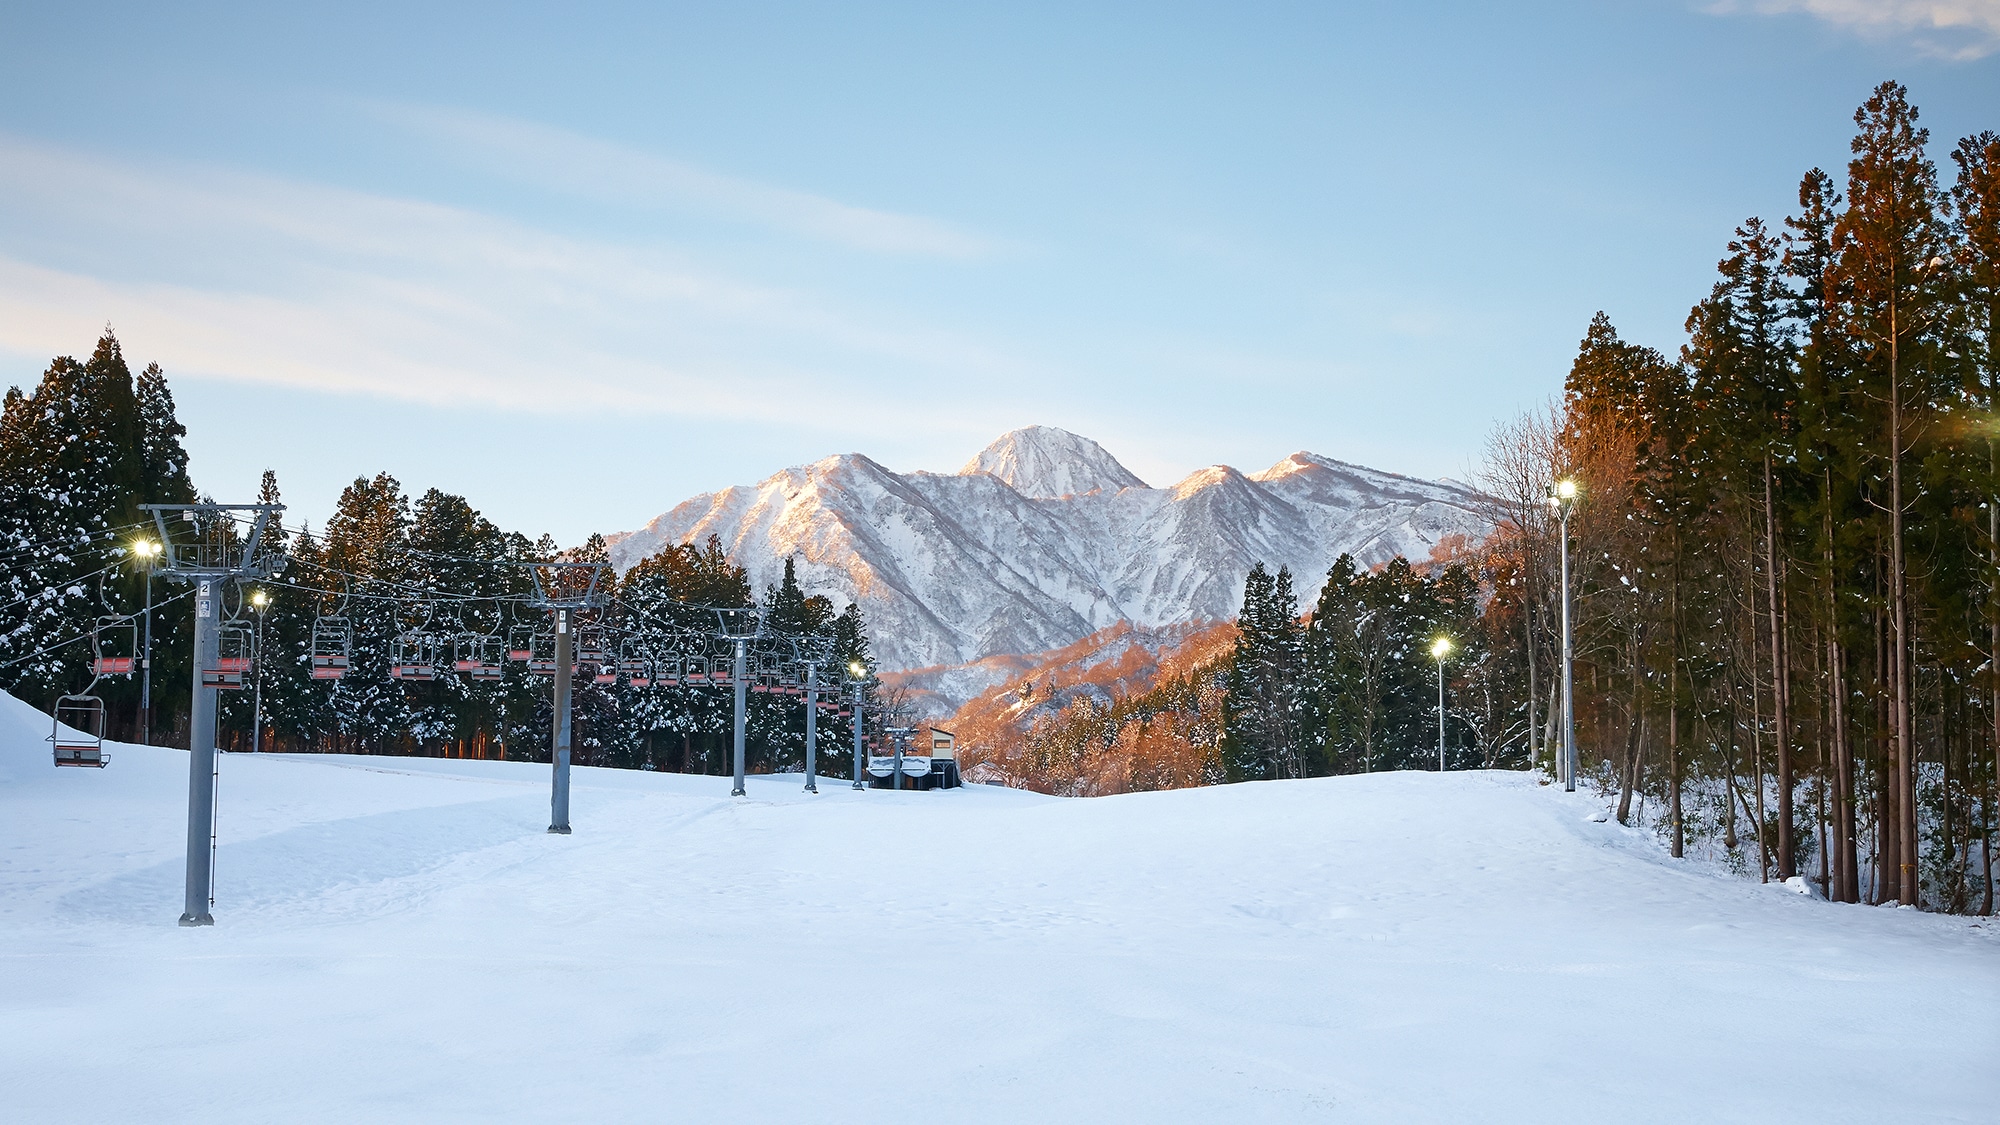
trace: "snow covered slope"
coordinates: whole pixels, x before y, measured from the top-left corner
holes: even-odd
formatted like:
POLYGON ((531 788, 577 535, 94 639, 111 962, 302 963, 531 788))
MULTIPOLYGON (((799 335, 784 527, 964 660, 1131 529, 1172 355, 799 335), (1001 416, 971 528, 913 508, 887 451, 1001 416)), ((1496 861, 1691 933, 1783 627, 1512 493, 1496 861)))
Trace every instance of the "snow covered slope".
POLYGON ((666 545, 717 536, 760 588, 779 579, 785 557, 796 556, 801 584, 840 603, 858 601, 869 618, 878 654, 891 669, 954 665, 1000 654, 1042 652, 1124 620, 1147 628, 1235 615, 1244 576, 1255 562, 1292 567, 1303 602, 1313 598, 1328 566, 1344 551, 1371 565, 1401 555, 1423 560, 1448 535, 1479 536, 1487 526, 1475 495, 1455 484, 1414 480, 1300 452, 1253 476, 1222 466, 1201 470, 1171 488, 1148 488, 1094 442, 1046 426, 1007 433, 957 474, 895 473, 859 453, 838 456, 684 502, 638 531, 608 535, 613 560, 624 568, 666 545))
POLYGON ((1143 1122, 1964 1121, 1992 1119, 2000 943, 1974 921, 1819 902, 1665 860, 1652 840, 1584 817, 1590 804, 1503 774, 1391 774, 1068 801, 982 787, 937 793, 799 792, 798 778, 751 778, 749 799, 727 799, 728 779, 577 769, 573 837, 548 836, 546 766, 392 758, 224 757, 215 929, 178 929, 186 755, 126 746, 104 772, 49 767, 39 719, 0 699, 0 1086, 14 1122, 316 1121, 1143 1122))

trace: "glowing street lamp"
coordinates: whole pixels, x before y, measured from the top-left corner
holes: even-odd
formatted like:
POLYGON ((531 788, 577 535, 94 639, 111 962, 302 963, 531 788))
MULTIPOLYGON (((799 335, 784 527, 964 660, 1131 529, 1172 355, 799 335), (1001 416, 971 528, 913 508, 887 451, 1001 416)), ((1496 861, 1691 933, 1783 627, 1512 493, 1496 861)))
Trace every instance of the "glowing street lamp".
POLYGON ((1440 636, 1434 640, 1429 649, 1437 664, 1438 682, 1438 756, 1440 774, 1446 770, 1446 724, 1444 667, 1447 656, 1453 651, 1454 645, 1450 637, 1440 636))
POLYGON ((139 731, 141 744, 150 745, 150 731, 152 719, 150 696, 150 662, 152 598, 151 587, 154 567, 162 549, 161 543, 152 539, 140 539, 133 544, 133 551, 141 561, 145 574, 145 606, 143 618, 143 638, 141 658, 141 693, 139 731))
POLYGON ((862 758, 862 698, 868 683, 868 666, 858 661, 848 661, 848 679, 854 680, 854 789, 869 789, 862 782, 862 772, 869 765, 862 758))
POLYGON ((1558 770, 1562 774, 1566 791, 1575 792, 1577 759, 1574 724, 1572 640, 1570 578, 1567 521, 1580 491, 1574 479, 1564 479, 1554 483, 1548 501, 1558 516, 1560 525, 1562 660, 1562 711, 1563 733, 1562 757, 1558 770))
POLYGON ((263 638, 264 616, 269 604, 269 595, 260 588, 252 593, 249 600, 257 616, 255 663, 253 670, 254 699, 253 706, 253 753, 259 752, 261 747, 261 668, 264 643, 263 638))

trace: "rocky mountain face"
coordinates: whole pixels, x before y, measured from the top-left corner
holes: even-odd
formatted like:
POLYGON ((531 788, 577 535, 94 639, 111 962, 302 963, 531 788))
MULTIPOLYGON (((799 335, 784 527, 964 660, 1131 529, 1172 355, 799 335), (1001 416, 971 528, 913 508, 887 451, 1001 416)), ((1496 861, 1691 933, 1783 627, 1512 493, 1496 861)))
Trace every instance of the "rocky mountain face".
POLYGON ((761 482, 690 498, 636 531, 606 535, 613 561, 622 569, 666 545, 717 536, 759 589, 778 580, 789 555, 806 590, 861 604, 884 668, 905 669, 966 664, 999 654, 1036 653, 1062 646, 1122 621, 1145 629, 1235 615, 1245 574, 1254 563, 1292 568, 1302 605, 1309 605, 1334 558, 1345 552, 1370 565, 1400 555, 1422 560, 1448 536, 1479 537, 1489 527, 1475 494, 1460 486, 1381 473, 1302 451, 1252 476, 1222 465, 1200 470, 1170 488, 1150 488, 1093 441, 1054 428, 1033 427, 1004 435, 957 474, 896 473, 861 454, 845 454, 780 472, 761 482))

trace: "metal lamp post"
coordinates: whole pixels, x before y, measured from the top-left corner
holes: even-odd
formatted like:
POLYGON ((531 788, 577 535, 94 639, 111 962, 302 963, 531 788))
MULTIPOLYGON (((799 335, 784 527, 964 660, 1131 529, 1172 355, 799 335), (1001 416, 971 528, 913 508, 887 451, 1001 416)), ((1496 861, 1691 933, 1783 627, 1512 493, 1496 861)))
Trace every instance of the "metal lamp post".
POLYGON ((252 593, 250 600, 256 614, 256 631, 253 670, 253 734, 252 753, 258 753, 261 749, 261 672, 264 648, 264 621, 269 602, 269 595, 261 589, 252 593))
POLYGON ((1432 644, 1430 650, 1437 664, 1438 693, 1438 757, 1440 774, 1446 771, 1446 725, 1444 668, 1446 658, 1454 648, 1451 638, 1440 636, 1432 644))
POLYGON ((152 625, 152 582, 155 563, 161 551, 161 545, 157 540, 141 539, 134 548, 144 565, 145 607, 143 613, 143 636, 140 662, 141 670, 141 693, 139 727, 139 740, 142 745, 150 745, 150 733, 152 722, 150 687, 152 625))
POLYGON ((805 762, 806 772, 805 792, 817 794, 816 761, 817 665, 817 661, 808 661, 806 668, 805 698, 806 702, 805 762))
POLYGON ((1554 483, 1548 502, 1558 515, 1560 530, 1560 548, 1562 700, 1562 758, 1558 768, 1563 777, 1566 792, 1576 791, 1577 756, 1574 723, 1572 637, 1568 518, 1578 495, 1578 486, 1574 480, 1567 479, 1554 483))
POLYGON ((855 791, 865 789, 864 729, 863 708, 867 667, 859 661, 852 661, 847 668, 854 685, 855 697, 853 712, 854 777, 852 787, 855 791))

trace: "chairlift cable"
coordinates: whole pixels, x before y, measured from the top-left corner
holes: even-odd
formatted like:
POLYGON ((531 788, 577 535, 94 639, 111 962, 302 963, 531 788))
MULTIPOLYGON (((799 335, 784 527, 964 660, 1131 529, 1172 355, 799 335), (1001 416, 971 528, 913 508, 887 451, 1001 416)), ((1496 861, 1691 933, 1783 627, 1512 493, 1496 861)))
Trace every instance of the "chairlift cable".
MULTIPOLYGON (((55 643, 0 664, 0 670, 10 668, 38 657, 52 653, 80 641, 90 639, 92 632, 86 632, 60 642, 55 643)), ((161 601, 154 602, 152 607, 156 610, 192 595, 194 591, 190 589, 161 601)))

